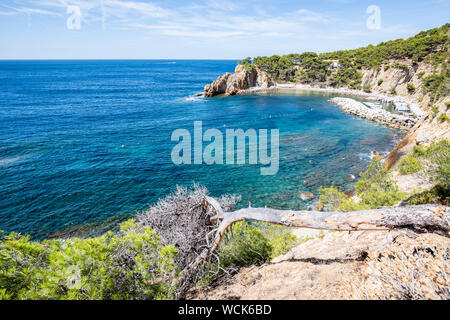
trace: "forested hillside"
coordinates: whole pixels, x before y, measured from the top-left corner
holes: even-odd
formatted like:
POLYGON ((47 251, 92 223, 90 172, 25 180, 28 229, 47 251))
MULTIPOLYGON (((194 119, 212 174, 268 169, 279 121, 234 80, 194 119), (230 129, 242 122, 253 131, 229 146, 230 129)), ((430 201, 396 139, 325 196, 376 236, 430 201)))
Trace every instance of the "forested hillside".
POLYGON ((266 72, 279 82, 287 82, 338 87, 347 87, 353 89, 363 89, 369 92, 373 90, 389 93, 395 93, 395 87, 399 84, 404 84, 411 94, 420 92, 424 94, 430 93, 432 100, 437 100, 441 97, 448 95, 449 70, 449 23, 441 27, 422 32, 410 38, 393 40, 357 49, 318 54, 313 52, 306 52, 299 54, 278 55, 258 57, 253 59, 249 58, 243 60, 238 63, 251 68, 256 66, 261 70, 266 72), (393 83, 391 87, 386 87, 386 79, 380 77, 380 73, 386 73, 390 70, 396 70, 398 79, 398 73, 405 75, 404 79, 398 83, 393 83), (363 78, 369 71, 376 75, 376 82, 363 78), (421 81, 421 90, 411 81, 414 75, 421 81), (422 70, 421 65, 426 66, 426 70, 422 70), (376 87, 383 87, 385 90, 380 90, 376 87), (333 68, 333 63, 339 65, 333 68))

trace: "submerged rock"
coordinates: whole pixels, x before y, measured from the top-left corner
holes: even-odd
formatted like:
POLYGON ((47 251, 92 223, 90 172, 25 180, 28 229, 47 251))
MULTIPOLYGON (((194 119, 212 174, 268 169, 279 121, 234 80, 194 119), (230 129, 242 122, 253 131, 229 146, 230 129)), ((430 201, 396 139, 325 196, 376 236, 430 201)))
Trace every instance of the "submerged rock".
POLYGON ((352 174, 347 174, 345 178, 346 181, 351 182, 355 180, 357 178, 352 174))
POLYGON ((301 191, 301 190, 297 192, 297 196, 302 200, 304 201, 308 201, 314 199, 315 197, 315 195, 314 194, 309 192, 303 191, 301 191))
POLYGON ((274 86, 275 83, 271 77, 266 73, 262 71, 255 66, 251 68, 246 68, 242 65, 236 66, 234 74, 228 73, 219 77, 212 83, 204 87, 205 97, 211 97, 223 94, 230 96, 238 94, 242 91, 255 87, 262 88, 268 88, 274 86))

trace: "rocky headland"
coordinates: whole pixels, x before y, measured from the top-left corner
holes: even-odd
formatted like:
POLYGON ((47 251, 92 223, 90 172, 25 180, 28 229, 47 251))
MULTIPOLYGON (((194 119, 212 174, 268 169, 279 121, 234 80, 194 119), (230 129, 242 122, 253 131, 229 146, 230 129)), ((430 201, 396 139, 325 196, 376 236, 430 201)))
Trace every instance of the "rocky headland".
POLYGON ((250 68, 243 65, 237 65, 234 74, 228 73, 219 77, 212 83, 204 87, 204 97, 213 97, 219 95, 233 96, 234 95, 239 94, 244 90, 255 88, 265 89, 270 88, 276 85, 275 81, 266 73, 255 67, 250 68))

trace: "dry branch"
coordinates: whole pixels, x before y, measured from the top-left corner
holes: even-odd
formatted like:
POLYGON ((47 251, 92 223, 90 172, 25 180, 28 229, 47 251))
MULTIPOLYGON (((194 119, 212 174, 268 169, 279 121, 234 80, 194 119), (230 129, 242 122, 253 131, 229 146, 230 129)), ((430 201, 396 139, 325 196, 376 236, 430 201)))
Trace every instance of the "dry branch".
MULTIPOLYGON (((178 252, 175 259, 178 269, 182 271, 179 276, 171 280, 176 282, 176 298, 182 298, 188 289, 200 281, 206 273, 210 271, 208 262, 218 259, 217 250, 227 231, 233 224, 240 221, 251 220, 264 222, 292 227, 347 231, 409 229, 418 232, 432 232, 449 237, 450 225, 448 207, 432 205, 405 207, 393 207, 348 213, 338 212, 288 211, 265 208, 249 208, 233 211, 234 206, 241 200, 238 196, 226 195, 216 199, 208 197, 208 190, 195 184, 192 188, 177 187, 175 191, 138 216, 138 224, 142 227, 151 227, 159 234, 164 245, 174 245, 178 252)), ((159 279, 156 283, 169 281, 167 279, 159 279)))

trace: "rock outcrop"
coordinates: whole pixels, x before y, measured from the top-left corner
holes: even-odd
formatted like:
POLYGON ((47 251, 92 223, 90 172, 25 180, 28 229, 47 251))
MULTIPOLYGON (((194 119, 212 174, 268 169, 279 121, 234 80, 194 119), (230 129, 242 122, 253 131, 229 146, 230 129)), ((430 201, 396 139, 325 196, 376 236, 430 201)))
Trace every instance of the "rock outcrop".
POLYGON ((230 96, 238 94, 245 90, 255 87, 262 88, 269 88, 275 85, 275 81, 266 73, 260 70, 256 67, 248 68, 242 65, 238 65, 235 69, 235 74, 227 73, 220 77, 211 84, 204 87, 204 97, 211 97, 223 94, 227 96, 230 96))

